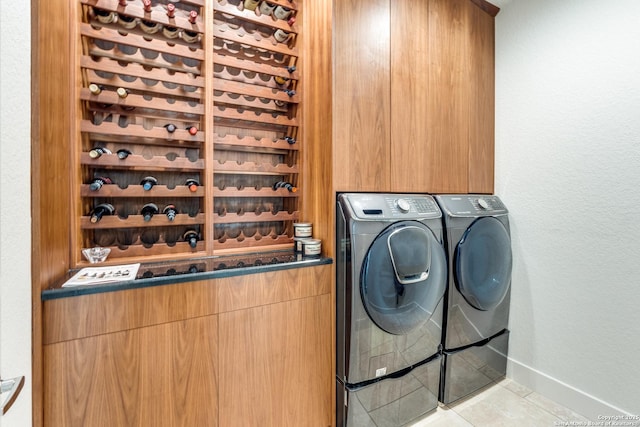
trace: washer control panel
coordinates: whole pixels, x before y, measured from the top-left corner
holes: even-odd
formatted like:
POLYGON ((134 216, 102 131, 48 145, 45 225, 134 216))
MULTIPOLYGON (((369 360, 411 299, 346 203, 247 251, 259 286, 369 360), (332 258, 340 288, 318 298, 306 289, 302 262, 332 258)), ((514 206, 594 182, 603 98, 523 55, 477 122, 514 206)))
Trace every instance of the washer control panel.
POLYGON ((498 196, 490 195, 441 195, 436 197, 441 206, 449 215, 456 216, 476 216, 506 214, 508 211, 498 196))
POLYGON ((376 193, 347 193, 339 196, 348 202, 355 217, 362 219, 380 220, 381 219, 408 219, 440 218, 442 214, 434 198, 428 195, 376 193))

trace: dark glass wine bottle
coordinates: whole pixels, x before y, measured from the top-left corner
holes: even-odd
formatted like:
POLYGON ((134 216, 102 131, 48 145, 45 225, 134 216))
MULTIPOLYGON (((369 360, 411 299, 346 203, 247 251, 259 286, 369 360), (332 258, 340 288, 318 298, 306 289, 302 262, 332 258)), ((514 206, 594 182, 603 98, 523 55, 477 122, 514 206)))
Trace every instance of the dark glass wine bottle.
POLYGON ((175 218, 177 214, 177 210, 175 205, 171 204, 169 204, 163 208, 163 214, 166 215, 169 221, 174 221, 175 218))
POLYGON ((104 154, 112 154, 112 152, 108 149, 104 147, 93 147, 89 152, 89 156, 94 159, 98 158, 99 157, 104 154))
POLYGON ((195 249, 197 247, 198 237, 198 233, 194 230, 187 230, 183 235, 183 239, 184 241, 189 243, 190 247, 195 249))
POLYGON ((156 204, 152 203, 146 203, 141 210, 141 213, 145 222, 146 222, 150 221, 153 216, 159 212, 158 207, 156 204))
POLYGON ((115 209, 112 204, 104 203, 95 207, 90 214, 90 222, 95 223, 99 222, 103 216, 108 215, 112 215, 115 213, 115 209))
POLYGON ((278 181, 273 185, 273 189, 276 190, 280 188, 282 188, 286 189, 290 192, 297 192, 297 187, 294 186, 290 183, 286 181, 278 181))
POLYGON ((147 176, 141 181, 141 185, 142 185, 144 190, 146 191, 150 190, 153 186, 157 185, 158 182, 156 178, 152 176, 147 176))
POLYGON ((118 158, 122 160, 126 159, 128 156, 132 154, 130 150, 126 149, 119 149, 116 154, 117 154, 118 158))
POLYGON ((106 10, 95 8, 93 9, 95 17, 98 21, 104 24, 109 24, 115 22, 117 19, 117 15, 115 12, 111 12, 106 10))
POLYGON ((169 123, 164 126, 167 130, 167 132, 172 133, 174 133, 177 128, 173 123, 169 123))
POLYGON ((107 184, 113 184, 112 180, 110 178, 106 177, 97 177, 91 182, 89 187, 90 191, 96 191, 100 189, 103 185, 107 184))
POLYGON ((196 192, 200 184, 199 183, 196 179, 191 179, 191 178, 186 180, 185 184, 189 189, 192 192, 196 192))

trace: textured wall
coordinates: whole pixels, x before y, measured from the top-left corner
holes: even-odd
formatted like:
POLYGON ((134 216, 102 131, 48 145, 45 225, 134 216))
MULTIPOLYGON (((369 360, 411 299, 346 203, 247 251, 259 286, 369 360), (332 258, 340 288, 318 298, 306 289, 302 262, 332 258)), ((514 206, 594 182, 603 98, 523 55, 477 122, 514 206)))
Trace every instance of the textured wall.
POLYGON ((511 328, 511 376, 593 418, 616 409, 640 415, 640 250, 640 2, 633 0, 606 2, 595 0, 513 0, 505 2, 496 22, 496 191, 511 210, 514 258, 511 328))
POLYGON ((19 398, 7 414, 0 417, 0 426, 31 426, 31 275, 30 170, 30 26, 30 2, 12 2, 2 1, 0 5, 0 206, 0 374, 8 378, 24 374, 27 380, 19 398))

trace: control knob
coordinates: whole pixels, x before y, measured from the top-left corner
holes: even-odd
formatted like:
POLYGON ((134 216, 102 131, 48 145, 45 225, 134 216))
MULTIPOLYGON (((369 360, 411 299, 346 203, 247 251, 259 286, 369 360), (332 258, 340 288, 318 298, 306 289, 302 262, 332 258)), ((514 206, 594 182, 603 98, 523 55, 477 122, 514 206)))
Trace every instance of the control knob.
POLYGON ((479 198, 478 201, 478 205, 479 205, 481 209, 487 210, 490 208, 489 204, 486 199, 482 198, 479 198))
POLYGON ((405 199, 401 198, 397 199, 395 203, 400 212, 404 213, 408 213, 410 210, 411 205, 409 201, 405 199))

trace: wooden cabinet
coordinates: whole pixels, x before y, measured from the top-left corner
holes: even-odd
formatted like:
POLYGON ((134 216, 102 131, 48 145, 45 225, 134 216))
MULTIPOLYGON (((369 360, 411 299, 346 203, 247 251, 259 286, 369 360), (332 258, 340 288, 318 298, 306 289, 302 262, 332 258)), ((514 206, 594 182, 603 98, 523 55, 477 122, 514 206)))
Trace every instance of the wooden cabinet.
POLYGON ((248 426, 329 426, 332 420, 333 360, 331 291, 331 264, 303 268, 49 300, 44 305, 44 426, 248 426))
POLYGON ((347 0, 335 3, 334 148, 334 186, 339 191, 388 191, 444 193, 493 192, 494 48, 493 17, 469 0, 431 0, 418 2, 407 0, 347 0))

